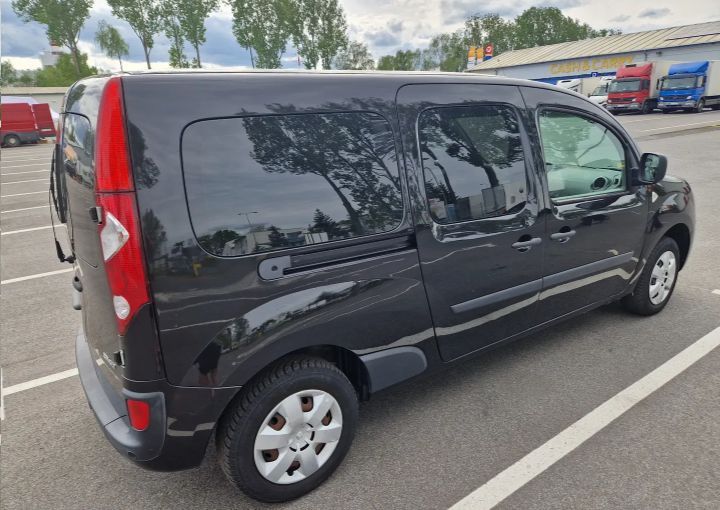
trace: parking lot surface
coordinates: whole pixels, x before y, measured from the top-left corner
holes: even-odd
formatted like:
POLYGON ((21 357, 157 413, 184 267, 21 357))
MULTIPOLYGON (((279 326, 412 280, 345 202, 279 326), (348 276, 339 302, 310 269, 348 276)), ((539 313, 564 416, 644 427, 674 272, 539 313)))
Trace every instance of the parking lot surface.
MULTIPOLYGON (((644 318, 629 315, 612 304, 477 358, 456 365, 442 373, 390 389, 361 405, 361 421, 353 447, 342 466, 321 488, 295 502, 275 508, 447 508, 478 490, 620 392, 637 382, 720 326, 719 226, 715 209, 720 192, 720 110, 701 114, 633 115, 618 117, 643 150, 664 153, 670 158, 669 173, 689 179, 697 199, 697 222, 693 249, 668 306, 660 315, 644 318)), ((47 193, 51 144, 2 150, 1 172, 2 384, 5 390, 3 406, 0 504, 3 509, 132 508, 263 508, 227 483, 211 450, 205 463, 197 469, 176 473, 146 472, 120 457, 103 437, 74 374, 74 341, 80 317, 71 307, 70 265, 58 263, 53 247, 47 193)), ((713 349, 609 423, 525 482, 510 489, 498 508, 547 509, 654 508, 718 508, 720 499, 720 349, 713 349)))

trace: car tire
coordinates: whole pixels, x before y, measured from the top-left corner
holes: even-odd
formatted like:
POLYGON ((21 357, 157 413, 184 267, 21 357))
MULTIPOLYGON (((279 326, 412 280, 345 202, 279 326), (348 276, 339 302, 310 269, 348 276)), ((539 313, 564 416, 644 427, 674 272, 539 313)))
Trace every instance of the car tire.
POLYGON ((21 142, 20 138, 16 135, 11 134, 4 137, 3 144, 7 147, 17 147, 21 145, 21 142))
POLYGON ((663 237, 651 253, 640 277, 632 293, 622 299, 622 303, 625 309, 635 314, 649 316, 660 312, 671 298, 677 279, 680 261, 679 250, 677 243, 669 237, 663 237))
POLYGON ((700 99, 697 104, 697 105, 695 109, 695 113, 701 113, 704 111, 705 103, 703 99, 700 99))
POLYGON ((642 106, 641 111, 642 114, 648 114, 652 112, 653 110, 652 105, 650 101, 645 101, 642 106))
POLYGON ((340 464, 349 449, 354 437, 358 416, 358 398, 355 389, 342 371, 325 359, 310 357, 293 357, 276 364, 243 388, 219 423, 216 438, 220 465, 229 480, 249 496, 260 501, 272 503, 292 500, 310 492, 324 482, 340 464), (319 437, 330 439, 327 443, 318 441, 319 437), (262 449, 263 446, 277 446, 276 448, 262 449))

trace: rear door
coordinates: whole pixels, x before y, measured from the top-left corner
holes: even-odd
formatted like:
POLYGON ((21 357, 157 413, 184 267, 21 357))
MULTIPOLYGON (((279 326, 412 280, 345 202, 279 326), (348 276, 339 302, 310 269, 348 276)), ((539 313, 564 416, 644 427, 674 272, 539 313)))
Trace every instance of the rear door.
POLYGON ((56 135, 55 126, 49 106, 47 103, 39 103, 31 105, 35 120, 40 136, 45 137, 52 137, 56 135))
POLYGON ((542 174, 549 207, 546 222, 548 239, 544 254, 543 291, 540 298, 540 312, 544 319, 552 319, 614 297, 626 289, 638 263, 643 244, 648 215, 647 186, 632 186, 631 170, 637 165, 635 150, 626 136, 612 119, 584 100, 562 93, 544 89, 525 87, 523 93, 535 120, 534 136, 545 167, 542 174))
POLYGON ((544 225, 538 221, 538 187, 523 119, 522 97, 517 87, 468 84, 446 85, 408 85, 399 90, 397 101, 414 210, 420 262, 442 359, 449 360, 492 344, 522 332, 536 324, 536 300, 541 286, 544 225))

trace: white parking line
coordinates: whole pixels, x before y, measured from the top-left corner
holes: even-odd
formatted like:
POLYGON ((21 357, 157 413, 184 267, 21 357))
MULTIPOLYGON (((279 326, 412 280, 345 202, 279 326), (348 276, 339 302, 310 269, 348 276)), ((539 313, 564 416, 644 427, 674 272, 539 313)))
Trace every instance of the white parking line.
POLYGON ((0 183, 0 184, 5 185, 18 184, 22 183, 35 182, 49 182, 49 179, 29 179, 31 180, 27 180, 8 182, 4 182, 0 183))
POLYGON ((713 294, 720 295, 720 289, 714 289, 712 292, 713 294))
POLYGON ((72 268, 68 268, 59 270, 36 274, 4 280, 0 281, 0 284, 3 285, 15 283, 34 279, 66 273, 70 272, 75 270, 72 268))
POLYGON ((3 211, 0 211, 0 214, 12 213, 17 212, 30 210, 37 209, 46 208, 50 206, 46 204, 46 205, 37 206, 22 208, 3 211))
POLYGON ((18 158, 10 158, 4 157, 0 158, 0 163, 9 162, 32 161, 47 161, 51 155, 53 153, 49 153, 46 157, 40 157, 18 158))
POLYGON ((78 375, 78 368, 74 368, 65 371, 53 374, 28 381, 4 388, 4 394, 7 396, 23 391, 47 384, 61 380, 78 375))
POLYGON ((29 164, 17 165, 0 165, 3 169, 14 168, 29 167, 33 167, 42 166, 49 167, 50 163, 49 161, 45 161, 47 162, 29 164))
POLYGON ((716 124, 720 123, 719 119, 710 120, 703 122, 692 123, 675 125, 665 127, 642 130, 638 132, 644 132, 657 131, 677 128, 680 127, 694 126, 699 125, 712 124, 716 124))
POLYGON ((38 170, 26 171, 18 172, 0 173, 0 176, 13 175, 31 174, 34 173, 48 172, 50 170, 46 169, 42 169, 44 170, 38 170))
MULTIPOLYGON (((45 225, 47 226, 36 227, 16 230, 12 231, 2 232, 0 234, 1 236, 17 234, 22 233, 35 231, 49 229, 53 228, 53 225, 45 225)), ((55 227, 65 228, 67 226, 64 224, 59 224, 55 227)))
POLYGON ((599 432, 630 409, 694 364, 720 345, 720 327, 709 333, 627 388, 614 396, 533 451, 497 475, 451 507, 451 510, 471 509, 476 510, 493 508, 599 432))
POLYGON ((15 194, 5 195, 0 195, 0 198, 5 198, 12 197, 29 195, 42 193, 43 194, 47 194, 49 190, 45 190, 43 191, 31 192, 15 194))

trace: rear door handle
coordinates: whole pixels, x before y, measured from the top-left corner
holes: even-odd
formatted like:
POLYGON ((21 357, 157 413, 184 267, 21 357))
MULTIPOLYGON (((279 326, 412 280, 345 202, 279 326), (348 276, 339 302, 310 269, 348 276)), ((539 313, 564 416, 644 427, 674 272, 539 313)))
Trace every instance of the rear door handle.
POLYGON ((517 250, 523 252, 529 251, 533 246, 539 245, 542 241, 542 239, 538 237, 534 237, 524 241, 518 241, 512 244, 511 247, 517 250))
POLYGON ((563 243, 568 241, 571 238, 576 235, 576 230, 569 230, 567 231, 563 231, 554 233, 550 235, 550 239, 556 241, 563 243))

